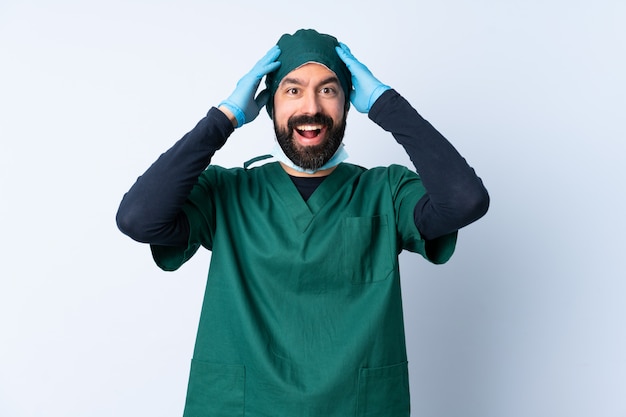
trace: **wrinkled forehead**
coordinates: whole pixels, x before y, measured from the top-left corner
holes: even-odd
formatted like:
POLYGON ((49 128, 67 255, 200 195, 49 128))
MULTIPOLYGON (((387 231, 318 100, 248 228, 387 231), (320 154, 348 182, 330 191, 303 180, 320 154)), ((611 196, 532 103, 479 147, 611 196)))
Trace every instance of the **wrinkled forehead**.
MULTIPOLYGON (((282 63, 277 69, 266 76, 265 83, 270 97, 274 96, 279 85, 286 77, 306 64, 311 63, 322 65, 334 74, 338 80, 346 102, 346 106, 349 106, 349 98, 352 87, 351 74, 344 62, 340 58, 335 49, 339 44, 336 38, 329 35, 321 34, 314 30, 308 29, 297 30, 294 35, 284 34, 278 42, 281 52, 277 59, 282 63)), ((271 98, 265 106, 271 119, 273 111, 273 102, 271 98)))
POLYGON ((340 85, 339 79, 336 73, 327 66, 321 63, 313 61, 308 61, 297 67, 287 74, 280 80, 279 85, 287 83, 301 84, 308 83, 312 77, 315 77, 317 82, 325 84, 334 82, 340 85))

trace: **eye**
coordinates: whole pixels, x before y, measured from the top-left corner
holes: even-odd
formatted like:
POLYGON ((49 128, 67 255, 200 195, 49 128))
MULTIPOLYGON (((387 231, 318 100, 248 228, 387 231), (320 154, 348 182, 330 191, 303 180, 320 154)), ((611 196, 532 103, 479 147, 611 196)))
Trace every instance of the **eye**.
POLYGON ((295 87, 291 87, 286 89, 286 94, 289 95, 297 95, 299 93, 299 89, 295 87))
POLYGON ((336 88, 332 87, 324 87, 319 91, 324 95, 335 95, 336 93, 336 88))

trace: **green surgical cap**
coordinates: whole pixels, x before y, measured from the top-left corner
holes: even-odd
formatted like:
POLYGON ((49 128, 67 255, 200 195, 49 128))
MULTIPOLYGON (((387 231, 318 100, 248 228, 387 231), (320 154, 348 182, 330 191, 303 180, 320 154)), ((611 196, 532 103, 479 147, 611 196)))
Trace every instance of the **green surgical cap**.
POLYGON ((277 70, 267 75, 265 82, 270 95, 266 108, 271 119, 272 116, 274 95, 282 79, 292 71, 309 62, 321 63, 335 73, 338 78, 344 92, 347 106, 349 104, 350 94, 352 87, 350 71, 336 53, 335 47, 340 45, 336 38, 330 35, 319 33, 312 29, 300 29, 292 35, 286 34, 282 35, 277 44, 280 48, 281 52, 278 59, 282 64, 277 70))

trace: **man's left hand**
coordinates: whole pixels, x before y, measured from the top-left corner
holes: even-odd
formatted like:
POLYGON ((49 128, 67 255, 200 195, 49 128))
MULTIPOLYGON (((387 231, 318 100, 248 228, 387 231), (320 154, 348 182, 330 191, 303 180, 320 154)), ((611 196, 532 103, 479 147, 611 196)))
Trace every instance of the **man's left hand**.
POLYGON ((346 65, 352 75, 353 90, 350 94, 350 99, 355 108, 362 113, 368 113, 375 102, 383 93, 392 88, 384 84, 374 77, 370 70, 353 56, 349 48, 341 42, 339 46, 335 48, 338 55, 346 65))

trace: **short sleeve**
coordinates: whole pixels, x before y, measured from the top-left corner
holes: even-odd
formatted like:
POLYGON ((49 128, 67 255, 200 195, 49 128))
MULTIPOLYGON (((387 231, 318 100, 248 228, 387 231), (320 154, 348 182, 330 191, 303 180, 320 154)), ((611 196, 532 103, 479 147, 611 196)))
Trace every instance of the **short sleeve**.
POLYGON ((457 231, 429 241, 425 240, 421 235, 415 224, 414 211, 417 202, 425 195, 426 191, 420 178, 416 173, 401 165, 391 165, 389 169, 389 181, 393 199, 398 234, 401 248, 412 252, 419 253, 426 259, 435 264, 442 264, 448 261, 454 253, 457 239, 457 231))
POLYGON ((187 246, 171 246, 151 245, 152 256, 158 267, 166 271, 173 271, 179 268, 193 256, 201 246, 211 249, 213 232, 215 227, 215 216, 214 191, 217 180, 213 169, 209 168, 199 177, 198 182, 192 190, 185 204, 182 208, 189 224, 189 237, 187 246))
POLYGON ((153 258, 158 267, 165 271, 175 271, 194 255, 199 248, 201 244, 190 244, 186 247, 178 247, 155 245, 150 245, 153 258))

